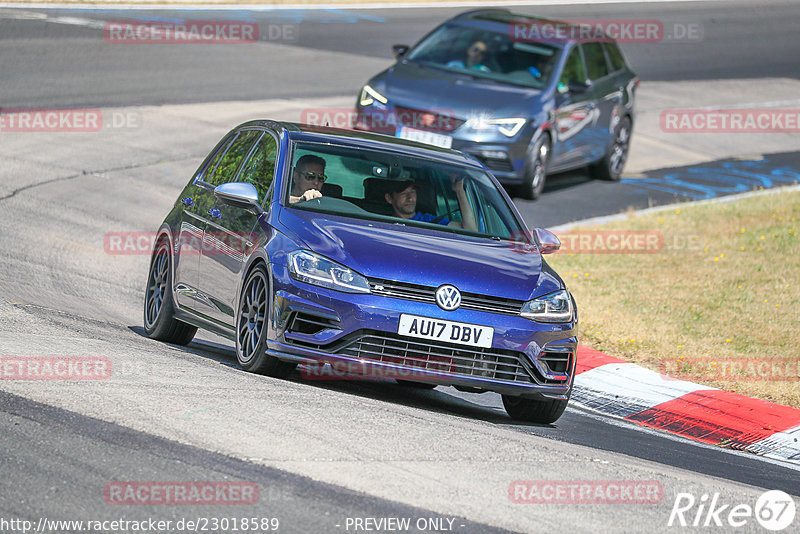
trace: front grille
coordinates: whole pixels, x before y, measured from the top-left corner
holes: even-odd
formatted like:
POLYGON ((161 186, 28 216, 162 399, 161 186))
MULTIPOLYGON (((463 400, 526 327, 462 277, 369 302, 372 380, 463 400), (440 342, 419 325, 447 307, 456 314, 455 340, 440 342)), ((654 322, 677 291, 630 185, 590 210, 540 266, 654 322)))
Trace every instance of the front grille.
POLYGON ((411 108, 396 106, 395 110, 398 125, 409 127, 416 129, 437 132, 452 132, 462 125, 465 121, 449 115, 411 108))
POLYGON ((339 348, 336 353, 350 357, 398 365, 408 368, 443 372, 457 376, 479 377, 512 382, 531 384, 533 380, 521 363, 522 353, 494 348, 464 347, 452 344, 423 340, 413 340, 394 334, 379 332, 366 332, 339 348))
MULTIPOLYGON (((370 279, 369 283, 373 294, 388 297, 427 303, 436 304, 435 293, 437 288, 423 285, 379 279, 370 279)), ((461 292, 462 299, 460 309, 464 309, 509 315, 519 315, 524 301, 461 292)))

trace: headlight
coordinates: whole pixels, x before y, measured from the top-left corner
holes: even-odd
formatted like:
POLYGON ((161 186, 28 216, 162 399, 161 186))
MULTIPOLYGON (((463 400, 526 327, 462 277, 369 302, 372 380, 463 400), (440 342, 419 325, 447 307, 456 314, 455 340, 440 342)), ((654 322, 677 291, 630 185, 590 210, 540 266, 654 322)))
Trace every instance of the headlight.
POLYGON ((382 104, 387 104, 388 99, 382 95, 370 86, 366 84, 362 89, 360 97, 359 102, 361 106, 368 106, 372 104, 376 101, 380 102, 382 104))
POLYGON ((557 323, 561 323, 570 322, 573 318, 573 309, 571 295, 565 290, 560 290, 526 302, 523 306, 520 313, 522 317, 538 322, 557 323))
POLYGON ((514 137, 520 131, 527 121, 525 118, 504 118, 492 119, 485 117, 473 117, 467 121, 465 126, 476 131, 496 130, 508 137, 514 137))
POLYGON ((360 274, 342 265, 310 251, 299 250, 288 254, 289 271, 293 279, 314 285, 348 293, 370 293, 370 288, 367 279, 360 274))

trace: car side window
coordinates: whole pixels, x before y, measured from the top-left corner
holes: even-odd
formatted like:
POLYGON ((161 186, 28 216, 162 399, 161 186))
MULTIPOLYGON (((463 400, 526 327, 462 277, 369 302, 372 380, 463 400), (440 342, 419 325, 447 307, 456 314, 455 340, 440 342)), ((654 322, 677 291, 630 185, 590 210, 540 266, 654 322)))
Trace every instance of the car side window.
POLYGON ((214 170, 220 160, 236 137, 236 134, 229 134, 223 141, 218 144, 218 150, 214 151, 197 171, 192 179, 191 183, 195 183, 197 181, 203 181, 210 176, 213 175, 214 170))
POLYGON ((274 177, 274 172, 278 149, 276 139, 268 133, 265 133, 256 144, 247 162, 245 163, 239 176, 239 181, 253 184, 258 192, 260 202, 263 202, 266 198, 274 177))
POLYGON ((609 71, 605 55, 601 43, 588 43, 582 45, 586 61, 588 71, 589 79, 593 81, 601 78, 609 74, 609 71))
POLYGON ((241 132, 221 159, 214 170, 213 175, 206 177, 205 182, 213 186, 217 186, 225 183, 234 181, 238 171, 244 159, 249 153, 252 146, 256 139, 260 136, 262 132, 257 130, 246 130, 241 132))
POLYGON ((568 85, 570 81, 586 82, 586 76, 583 61, 578 47, 574 47, 571 51, 567 59, 560 79, 559 80, 559 87, 568 85))

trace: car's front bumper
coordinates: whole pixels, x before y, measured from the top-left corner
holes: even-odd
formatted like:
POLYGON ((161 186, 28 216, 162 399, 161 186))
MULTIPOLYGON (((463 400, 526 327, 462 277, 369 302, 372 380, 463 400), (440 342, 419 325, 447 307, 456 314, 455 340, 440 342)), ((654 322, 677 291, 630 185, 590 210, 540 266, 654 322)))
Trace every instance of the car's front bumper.
MULTIPOLYGON (((451 148, 464 152, 474 157, 490 170, 501 183, 512 184, 523 183, 527 153, 535 129, 529 121, 513 138, 496 132, 478 132, 466 129, 462 126, 450 131, 431 129, 435 133, 450 136, 452 140, 451 148)), ((427 129, 414 118, 400 116, 390 107, 383 109, 371 109, 371 107, 358 107, 354 129, 395 136, 399 136, 401 127, 411 127, 417 129, 427 129)))
MULTIPOLYGON (((315 365, 325 361, 339 368, 377 378, 391 378, 484 389, 505 394, 542 398, 567 398, 574 379, 577 342, 573 323, 561 324, 536 323, 518 316, 463 309, 447 312, 432 304, 372 294, 348 294, 316 287, 292 280, 284 265, 272 264, 274 303, 271 315, 268 353, 282 360, 315 365), (494 333, 491 347, 484 349, 397 335, 401 313, 491 327, 494 333)), ((331 374, 330 379, 342 378, 341 374, 331 374)))

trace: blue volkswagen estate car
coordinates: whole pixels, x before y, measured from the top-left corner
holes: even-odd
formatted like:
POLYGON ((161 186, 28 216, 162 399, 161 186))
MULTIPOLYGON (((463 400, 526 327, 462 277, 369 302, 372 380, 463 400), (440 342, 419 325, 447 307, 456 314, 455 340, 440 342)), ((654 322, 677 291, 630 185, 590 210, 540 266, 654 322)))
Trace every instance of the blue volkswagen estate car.
POLYGON ((255 120, 235 128, 219 142, 192 177, 159 228, 148 273, 144 303, 144 327, 150 338, 187 345, 199 327, 234 340, 238 362, 244 370, 286 378, 296 367, 345 365, 368 376, 399 378, 402 383, 419 387, 453 386, 466 391, 500 393, 508 413, 515 419, 544 423, 556 421, 568 405, 575 369, 577 311, 571 294, 541 255, 558 250, 558 238, 544 230, 529 231, 500 184, 475 160, 459 152, 378 134, 255 120))
POLYGON ((587 166, 594 177, 619 181, 626 161, 634 118, 634 100, 638 81, 615 41, 592 31, 592 38, 583 38, 580 26, 493 9, 466 12, 440 25, 414 46, 394 45, 396 64, 367 81, 356 100, 356 129, 385 133, 463 151, 481 161, 502 183, 512 186, 523 198, 536 199, 544 189, 546 174, 587 166), (554 27, 560 31, 555 38, 547 36, 554 27))

